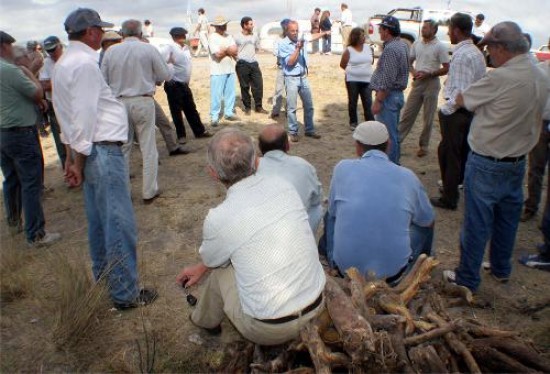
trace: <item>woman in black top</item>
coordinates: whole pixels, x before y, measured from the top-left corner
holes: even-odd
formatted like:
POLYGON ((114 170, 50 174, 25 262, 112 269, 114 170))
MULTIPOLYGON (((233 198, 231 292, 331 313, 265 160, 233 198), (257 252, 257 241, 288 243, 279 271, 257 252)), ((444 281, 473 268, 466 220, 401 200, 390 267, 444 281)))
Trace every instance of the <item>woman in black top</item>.
MULTIPOLYGON (((330 32, 331 30, 332 24, 330 20, 330 11, 326 10, 322 12, 322 13, 320 21, 320 28, 321 32, 327 31, 330 32)), ((325 54, 331 54, 331 35, 330 33, 323 36, 322 48, 322 52, 325 54)))

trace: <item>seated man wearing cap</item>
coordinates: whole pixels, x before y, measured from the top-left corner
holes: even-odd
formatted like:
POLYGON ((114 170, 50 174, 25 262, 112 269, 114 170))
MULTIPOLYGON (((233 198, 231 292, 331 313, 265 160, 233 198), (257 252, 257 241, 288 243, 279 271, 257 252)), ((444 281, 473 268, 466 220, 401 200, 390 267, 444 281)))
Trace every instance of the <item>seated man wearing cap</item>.
POLYGON ((63 46, 57 36, 48 36, 43 43, 44 48, 48 55, 44 61, 44 65, 39 74, 39 79, 45 92, 46 99, 48 100, 48 114, 50 126, 53 135, 56 149, 63 169, 65 167, 66 153, 65 147, 60 138, 60 131, 51 100, 52 96, 52 86, 51 81, 55 64, 63 54, 63 46))
POLYGON ((281 178, 255 174, 258 162, 251 137, 237 129, 228 128, 217 133, 209 144, 207 152, 209 173, 227 188, 226 199, 218 206, 210 210, 204 222, 203 239, 199 252, 203 262, 183 269, 176 279, 180 283, 189 286, 197 283, 210 270, 197 306, 191 315, 191 321, 198 326, 209 329, 218 328, 225 316, 246 339, 261 345, 277 345, 296 338, 303 327, 323 309, 322 293, 326 279, 317 254, 314 237, 309 226, 306 212, 298 194, 293 186, 281 178))
POLYGON ((328 211, 326 219, 326 250, 329 263, 343 274, 349 267, 356 267, 364 276, 372 272, 377 278, 384 279, 391 284, 399 280, 421 253, 431 254, 431 247, 433 236, 434 213, 424 188, 413 172, 390 161, 387 154, 389 136, 385 125, 376 121, 370 121, 359 124, 354 132, 356 154, 360 159, 344 160, 335 166, 331 183, 328 211))

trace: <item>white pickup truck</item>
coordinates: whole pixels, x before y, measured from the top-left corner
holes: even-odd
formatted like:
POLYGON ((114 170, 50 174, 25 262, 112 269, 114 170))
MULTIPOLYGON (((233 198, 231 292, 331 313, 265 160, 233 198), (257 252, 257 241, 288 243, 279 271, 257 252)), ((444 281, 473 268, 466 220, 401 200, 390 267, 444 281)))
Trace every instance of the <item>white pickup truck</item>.
MULTIPOLYGON (((396 17, 400 22, 401 33, 400 37, 411 43, 421 38, 421 29, 423 21, 432 19, 439 24, 437 35, 438 39, 450 47, 450 42, 448 34, 448 26, 450 21, 450 17, 458 11, 447 9, 423 9, 419 7, 414 8, 398 8, 392 10, 386 14, 378 14, 370 18, 369 22, 365 26, 365 30, 368 31, 369 41, 374 45, 375 53, 378 56, 381 52, 383 43, 380 39, 377 26, 386 15, 390 15, 396 17)), ((462 12, 470 15, 474 21, 475 16, 468 12, 462 12)))

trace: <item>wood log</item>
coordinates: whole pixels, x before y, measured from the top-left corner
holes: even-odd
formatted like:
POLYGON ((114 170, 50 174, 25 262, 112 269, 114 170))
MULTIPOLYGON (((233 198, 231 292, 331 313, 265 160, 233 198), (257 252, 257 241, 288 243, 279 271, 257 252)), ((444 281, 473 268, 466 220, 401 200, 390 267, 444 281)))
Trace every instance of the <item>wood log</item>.
POLYGON ((224 372, 235 373, 245 373, 249 371, 249 364, 253 357, 254 352, 255 344, 251 342, 246 342, 240 341, 229 344, 225 347, 224 358, 225 363, 221 367, 224 372))
POLYGON ((458 364, 453 354, 447 348, 444 342, 434 344, 434 348, 441 360, 445 365, 448 372, 453 373, 459 373, 458 364))
POLYGON ((417 293, 421 285, 430 279, 430 275, 433 269, 440 262, 431 257, 430 257, 423 261, 417 272, 412 279, 403 292, 399 293, 402 301, 406 306, 410 301, 417 293))
POLYGON ((468 305, 472 304, 474 300, 472 292, 466 287, 445 281, 441 281, 441 290, 443 294, 454 297, 459 297, 463 299, 468 305))
POLYGON ((365 283, 366 283, 363 277, 359 272, 357 268, 353 267, 347 270, 346 273, 350 280, 350 284, 351 296, 352 302, 355 307, 364 318, 368 320, 368 316, 370 315, 364 292, 365 283))
POLYGON ((250 369, 257 370, 269 373, 273 373, 285 371, 289 368, 289 354, 286 349, 281 352, 273 359, 266 362, 254 363, 250 364, 250 369))
POLYGON ((344 349, 350 356, 354 365, 368 360, 371 353, 375 351, 373 330, 365 318, 355 309, 351 300, 332 278, 327 278, 325 289, 326 305, 334 325, 341 336, 344 349))
POLYGON ((390 331, 396 328, 397 324, 406 322, 403 316, 392 314, 388 315, 380 315, 370 316, 369 322, 374 330, 379 330, 390 331))
POLYGON ((472 353, 476 359, 483 363, 484 366, 489 368, 492 372, 513 373, 523 373, 536 372, 536 370, 527 367, 510 357, 489 346, 477 346, 476 349, 472 350, 472 353))
MULTIPOLYGON (((461 356, 464 360, 470 372, 475 373, 482 373, 475 359, 472 354, 467 348, 456 336, 453 332, 449 332, 444 335, 445 340, 449 346, 453 351, 461 356)), ((432 312, 427 315, 427 318, 435 323, 440 327, 444 327, 449 324, 442 318, 436 314, 432 312)))
POLYGON ((302 340, 306 345, 315 368, 316 373, 324 373, 328 374, 331 373, 331 365, 349 366, 349 359, 345 354, 331 352, 329 348, 324 343, 320 337, 318 324, 314 321, 312 321, 303 328, 300 333, 302 340))
POLYGON ((307 367, 300 367, 298 368, 292 369, 286 372, 285 374, 315 374, 315 370, 313 368, 307 367))
POLYGON ((441 337, 447 333, 452 331, 457 327, 452 324, 448 324, 442 327, 436 328, 428 332, 408 337, 404 339, 404 344, 407 346, 412 346, 424 343, 441 337))
POLYGON ((411 284, 415 276, 418 272, 423 263, 428 257, 426 254, 421 254, 417 259, 414 265, 397 286, 393 287, 393 291, 397 293, 401 293, 405 291, 407 287, 411 284))
POLYGON ((515 337, 519 335, 519 332, 513 331, 508 331, 496 329, 480 325, 477 325, 470 322, 464 322, 462 325, 466 331, 475 337, 500 337, 504 338, 508 337, 515 337))
POLYGON ((378 303, 382 309, 388 313, 393 314, 401 315, 405 318, 406 322, 405 334, 409 335, 413 333, 415 329, 414 320, 408 309, 402 302, 401 298, 397 294, 389 293, 385 293, 378 296, 378 303))
POLYGON ((424 331, 424 332, 433 330, 433 329, 437 328, 437 326, 429 322, 421 320, 414 320, 414 324, 417 330, 424 331))
POLYGON ((475 340, 471 343, 472 349, 477 349, 480 347, 490 347, 504 353, 518 361, 525 366, 530 367, 543 372, 550 373, 550 362, 542 356, 522 342, 507 338, 487 338, 475 340))
POLYGON ((405 323, 400 323, 390 334, 390 338, 394 352, 397 354, 398 359, 395 372, 410 374, 415 373, 410 362, 405 345, 404 346, 405 323))
POLYGON ((374 297, 377 293, 381 291, 390 290, 390 288, 386 282, 384 281, 369 281, 371 282, 367 282, 364 288, 365 299, 368 305, 369 300, 374 297))
POLYGON ((425 346, 417 346, 410 349, 408 353, 412 364, 418 373, 448 373, 447 369, 445 365, 441 360, 436 351, 432 345, 425 346))

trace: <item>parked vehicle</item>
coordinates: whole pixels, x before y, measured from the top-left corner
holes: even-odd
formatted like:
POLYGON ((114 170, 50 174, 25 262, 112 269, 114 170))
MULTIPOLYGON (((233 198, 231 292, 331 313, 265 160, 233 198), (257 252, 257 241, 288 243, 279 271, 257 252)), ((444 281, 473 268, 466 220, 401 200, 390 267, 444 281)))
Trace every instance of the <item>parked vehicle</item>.
POLYGON ((550 60, 550 52, 549 45, 544 45, 540 47, 539 50, 535 52, 535 55, 538 61, 542 62, 545 61, 550 60))
MULTIPOLYGON (((375 47, 375 55, 381 54, 383 42, 380 39, 377 27, 384 17, 388 15, 394 16, 400 21, 401 33, 400 37, 412 44, 421 38, 421 31, 422 23, 426 20, 435 20, 438 24, 437 38, 441 41, 449 46, 449 50, 452 51, 448 33, 448 26, 450 22, 450 17, 458 11, 447 9, 442 10, 434 9, 423 9, 419 7, 413 8, 399 8, 391 10, 388 14, 378 14, 370 18, 369 22, 365 26, 370 41, 375 47)), ((468 12, 462 12, 470 15, 473 21, 476 16, 468 12)))

